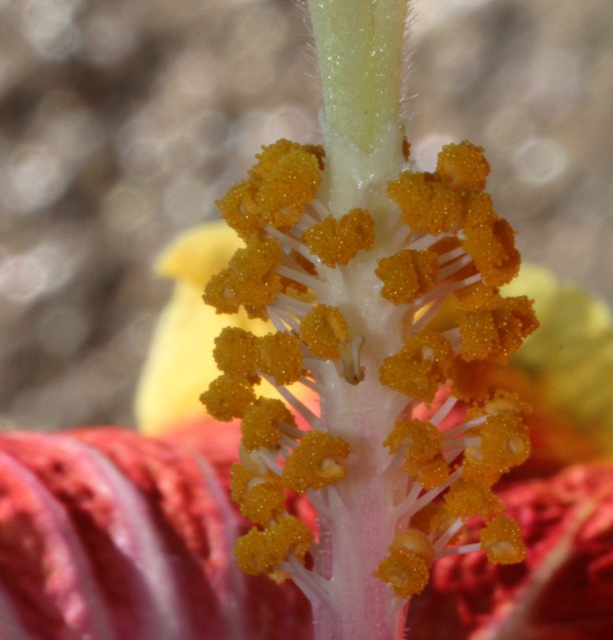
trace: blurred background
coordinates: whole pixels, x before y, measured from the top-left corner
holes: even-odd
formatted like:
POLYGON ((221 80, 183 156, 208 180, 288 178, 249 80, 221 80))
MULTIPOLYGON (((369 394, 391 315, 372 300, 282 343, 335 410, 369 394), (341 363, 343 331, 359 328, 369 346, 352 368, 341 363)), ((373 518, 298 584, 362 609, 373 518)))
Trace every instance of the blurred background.
MULTIPOLYGON (((157 254, 177 233, 216 215, 214 200, 245 173, 260 146, 284 136, 302 142, 319 141, 317 115, 320 103, 305 11, 291 0, 0 0, 0 428, 22 427, 48 429, 85 424, 115 423, 133 426, 132 396, 157 316, 170 293, 170 284, 154 279, 150 269, 157 254)), ((486 147, 492 170, 490 185, 498 211, 519 231, 518 243, 526 258, 545 265, 613 302, 613 219, 610 212, 613 199, 613 3, 604 0, 417 0, 406 112, 414 154, 428 170, 442 144, 467 138, 486 147)))

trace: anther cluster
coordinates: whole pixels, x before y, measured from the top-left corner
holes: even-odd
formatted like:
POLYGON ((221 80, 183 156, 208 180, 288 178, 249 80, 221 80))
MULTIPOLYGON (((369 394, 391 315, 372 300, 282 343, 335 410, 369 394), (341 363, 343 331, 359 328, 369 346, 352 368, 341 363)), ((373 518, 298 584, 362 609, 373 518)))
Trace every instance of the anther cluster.
POLYGON ((214 356, 221 374, 201 397, 211 415, 221 421, 242 420, 241 461, 234 466, 232 492, 242 512, 255 526, 236 543, 237 564, 249 575, 267 574, 280 581, 290 574, 313 600, 332 591, 333 561, 318 557, 323 527, 333 538, 335 517, 362 508, 356 487, 378 484, 386 515, 370 524, 384 528, 388 543, 369 573, 389 584, 397 595, 408 598, 425 588, 433 561, 446 555, 483 549, 494 563, 520 562, 525 553, 517 524, 507 517, 491 488, 504 474, 527 458, 530 450, 525 418, 530 409, 517 396, 495 389, 493 371, 505 363, 538 324, 527 297, 503 297, 499 289, 517 274, 520 264, 512 229, 494 210, 490 196, 484 190, 489 169, 481 148, 467 142, 445 146, 433 173, 417 172, 408 159, 402 172, 387 183, 384 212, 368 203, 344 212, 329 212, 321 195, 325 158, 322 148, 281 141, 263 149, 247 178, 233 187, 218 204, 223 217, 244 242, 225 269, 208 283, 203 299, 222 313, 234 313, 242 306, 252 318, 270 322, 271 332, 259 338, 244 329, 226 328, 217 339, 214 356), (313 531, 287 507, 288 495, 306 493, 319 513, 320 531, 313 531), (479 545, 462 545, 461 532, 467 520, 482 525, 479 545), (275 386, 279 398, 265 397, 260 391, 262 384, 275 386), (367 408, 356 409, 356 399, 373 398, 367 408))

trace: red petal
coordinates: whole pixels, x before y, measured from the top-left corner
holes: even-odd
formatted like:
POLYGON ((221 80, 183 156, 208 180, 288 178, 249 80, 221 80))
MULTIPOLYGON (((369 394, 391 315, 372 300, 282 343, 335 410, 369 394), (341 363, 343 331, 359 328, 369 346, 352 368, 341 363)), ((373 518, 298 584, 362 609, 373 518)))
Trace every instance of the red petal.
MULTIPOLYGON (((15 612, 12 619, 0 617, 0 639, 28 640, 28 633, 37 640, 65 640, 71 638, 150 640, 232 639, 275 640, 291 636, 301 640, 310 638, 308 604, 290 585, 280 587, 267 580, 250 581, 236 570, 231 553, 235 537, 245 525, 234 511, 214 468, 202 457, 175 445, 149 439, 123 429, 80 430, 70 436, 17 433, 0 435, 0 453, 6 459, 0 479, 0 608, 15 612)), ((231 460, 208 451, 224 473, 231 460)), ((203 448, 211 446, 211 438, 203 448)))
POLYGON ((108 609, 104 604, 87 553, 63 507, 36 477, 33 473, 6 454, 0 453, 2 472, 0 476, 0 506, 1 526, 0 565, 4 596, 3 609, 15 612, 10 622, 2 618, 2 637, 21 637, 15 631, 15 626, 19 626, 23 637, 51 637, 71 631, 81 637, 115 639, 108 609))
POLYGON ((499 492, 509 514, 520 522, 528 550, 527 560, 520 565, 498 566, 490 564, 482 553, 446 558, 434 564, 432 589, 411 603, 409 626, 420 629, 414 638, 470 640, 602 640, 613 637, 613 465, 595 465, 570 469, 549 480, 518 483, 499 492))

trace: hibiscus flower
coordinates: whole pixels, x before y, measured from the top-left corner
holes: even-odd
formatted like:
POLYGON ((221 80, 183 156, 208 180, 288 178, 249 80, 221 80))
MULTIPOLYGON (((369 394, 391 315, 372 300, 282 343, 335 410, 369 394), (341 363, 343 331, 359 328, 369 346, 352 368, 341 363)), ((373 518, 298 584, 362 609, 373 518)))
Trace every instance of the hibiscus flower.
MULTIPOLYGON (((611 368, 579 365, 582 355, 574 348, 557 359, 538 337, 519 350, 538 325, 530 296, 504 287, 517 286, 520 261, 511 227, 497 212, 485 188, 489 167, 482 148, 467 141, 442 148, 433 173, 414 166, 399 118, 400 74, 407 3, 403 0, 370 1, 323 0, 310 5, 324 92, 323 147, 280 141, 263 148, 249 174, 218 203, 222 216, 241 241, 229 240, 222 230, 201 229, 180 240, 162 259, 161 270, 177 279, 176 295, 161 321, 137 401, 142 422, 157 439, 106 427, 50 436, 11 432, 0 438, 4 469, 0 495, 3 632, 7 638, 313 638, 317 640, 396 640, 402 637, 473 638, 605 637, 610 631, 608 575, 611 556, 610 465, 572 468, 550 478, 572 458, 597 457, 610 394, 591 394, 584 410, 573 409, 560 370, 599 373, 598 387, 611 368), (204 302, 234 319, 220 328, 217 316, 194 305, 204 283, 204 302), (560 612, 554 603, 570 586, 578 603, 573 611, 560 612), (531 430, 538 454, 519 480, 517 468, 529 457, 531 430), (585 422, 601 427, 582 440, 574 435, 585 422), (568 456, 569 438, 586 446, 568 456), (228 264, 208 277, 221 258, 228 264), (199 392, 206 414, 194 403, 199 392)), ((554 315, 544 337, 554 333, 553 346, 566 346, 554 315)), ((587 346, 590 338, 574 336, 569 344, 587 346)))

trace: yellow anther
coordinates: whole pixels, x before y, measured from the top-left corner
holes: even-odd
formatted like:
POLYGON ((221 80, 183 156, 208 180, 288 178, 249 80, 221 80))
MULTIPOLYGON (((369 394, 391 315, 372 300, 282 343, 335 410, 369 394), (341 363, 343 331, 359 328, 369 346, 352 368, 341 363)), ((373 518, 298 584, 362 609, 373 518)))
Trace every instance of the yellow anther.
POLYGON ((462 480, 458 480, 451 486, 449 491, 445 494, 444 501, 446 509, 449 514, 453 519, 458 518, 464 519, 479 515, 486 517, 500 513, 503 509, 503 503, 486 487, 480 484, 475 483, 462 480))
MULTIPOLYGON (((229 267, 235 275, 230 287, 248 312, 252 309, 258 310, 273 302, 282 289, 280 277, 275 271, 282 261, 283 251, 280 243, 276 239, 255 237, 250 239, 246 247, 237 251, 230 262, 229 267)), ((266 311, 255 313, 251 312, 250 317, 254 316, 267 318, 266 311)))
POLYGON ((280 478, 271 472, 261 477, 238 462, 232 466, 232 482, 231 486, 232 498, 239 505, 241 513, 256 524, 267 525, 274 519, 279 518, 285 511, 284 505, 286 497, 280 478))
POLYGON ((464 228, 470 230, 475 229, 490 228, 499 218, 496 212, 495 212, 491 195, 486 192, 477 191, 473 191, 467 194, 465 202, 466 208, 465 213, 464 228))
POLYGON ((490 195, 479 193, 471 197, 468 206, 468 213, 464 229, 465 237, 463 244, 465 250, 472 258, 486 285, 498 287, 508 283, 516 276, 519 270, 521 260, 519 252, 515 249, 514 232, 506 220, 497 217, 493 210, 490 195))
POLYGON ((211 277, 206 285, 203 297, 205 304, 213 306, 218 314, 229 314, 238 313, 240 306, 240 302, 234 293, 231 288, 233 273, 229 268, 227 268, 211 277))
POLYGON ((282 260, 283 256, 283 250, 281 245, 278 240, 270 237, 263 238, 255 237, 250 238, 245 247, 236 251, 228 266, 235 271, 238 275, 245 279, 262 278, 278 267, 282 260))
POLYGON ((407 172, 402 172, 396 181, 388 182, 387 195, 399 205, 403 221, 414 231, 420 232, 425 231, 435 235, 457 229, 462 225, 465 213, 465 206, 462 194, 439 181, 438 177, 431 174, 407 172))
POLYGON ((267 574, 274 569, 275 565, 279 564, 284 560, 285 556, 281 551, 271 544, 269 539, 264 532, 254 527, 249 532, 238 539, 235 546, 235 558, 238 566, 245 574, 254 576, 267 574))
POLYGON ((361 250, 370 250, 374 245, 375 238, 374 223, 369 212, 362 209, 354 209, 339 219, 329 216, 312 226, 303 233, 302 240, 314 254, 320 258, 323 263, 330 267, 334 267, 338 264, 345 265, 361 250))
POLYGON ((383 283, 381 295, 396 305, 411 303, 431 289, 436 282, 438 271, 438 258, 435 252, 427 250, 418 251, 407 249, 399 252, 389 257, 380 259, 375 274, 383 283))
POLYGON ((267 319, 268 315, 265 307, 273 302, 282 289, 281 277, 274 270, 280 265, 283 255, 283 251, 279 242, 272 238, 261 239, 256 236, 249 238, 247 246, 238 250, 230 261, 229 266, 210 280, 205 289, 204 301, 216 308, 219 313, 232 313, 238 310, 239 305, 243 305, 249 316, 267 319))
POLYGON ((247 407, 255 401, 255 394, 248 380, 228 375, 222 375, 211 382, 207 391, 203 393, 200 397, 201 402, 205 405, 210 415, 216 419, 222 421, 230 421, 234 418, 238 418, 242 417, 247 407))
POLYGON ((257 350, 256 367, 261 373, 273 377, 275 386, 289 385, 297 381, 302 372, 302 357, 300 341, 292 335, 283 331, 257 338, 257 350))
POLYGON ((306 205, 314 199, 321 180, 320 162, 324 152, 317 155, 313 154, 314 147, 308 147, 285 140, 280 140, 274 144, 263 148, 262 153, 258 155, 259 162, 250 170, 251 179, 255 182, 261 181, 255 200, 267 221, 275 228, 291 227, 296 223, 304 211, 306 205))
POLYGON ((372 575, 389 584, 396 595, 407 599, 422 592, 429 581, 430 574, 428 564, 423 557, 406 549, 390 547, 390 554, 378 564, 378 568, 372 575))
POLYGON ((213 356, 218 367, 224 373, 238 377, 249 379, 255 383, 259 380, 255 370, 256 348, 256 337, 249 332, 237 327, 225 327, 215 341, 213 356))
POLYGON ((306 205, 314 199, 321 179, 323 151, 320 147, 306 146, 284 140, 280 140, 274 144, 263 148, 262 153, 258 155, 258 163, 249 171, 249 179, 241 182, 231 189, 225 197, 217 202, 223 217, 232 228, 245 240, 256 234, 268 223, 276 228, 292 227, 304 211, 306 205))
POLYGON ((490 486, 513 467, 520 465, 527 459, 530 453, 530 443, 527 425, 522 414, 507 410, 488 417, 484 424, 473 431, 474 435, 479 436, 482 442, 479 446, 467 448, 465 453, 464 470, 464 477, 469 480, 490 486))
POLYGON ((513 353, 521 346, 523 339, 538 327, 538 322, 533 310, 531 301, 526 296, 504 298, 497 296, 489 307, 466 311, 459 310, 457 321, 462 339, 461 350, 461 356, 465 361, 484 360, 501 364, 505 364, 513 353))
POLYGON ((473 310, 481 308, 487 308, 491 307, 499 296, 497 288, 487 286, 481 281, 471 285, 460 289, 453 294, 457 300, 458 308, 462 310, 473 310))
POLYGON ((227 223, 239 236, 245 240, 256 234, 266 225, 266 221, 255 200, 257 193, 257 187, 249 180, 243 180, 232 187, 224 197, 216 202, 222 217, 227 223))
POLYGON ((426 534, 420 530, 415 528, 411 528, 399 532, 394 538, 393 542, 390 549, 404 549, 413 553, 423 558, 426 562, 429 568, 435 560, 435 552, 432 543, 426 534))
POLYGON ((249 452, 262 447, 269 448, 277 448, 281 446, 282 438, 282 424, 295 426, 295 419, 284 403, 277 399, 259 398, 245 410, 241 427, 242 435, 242 442, 245 448, 249 452))
POLYGON ((299 446, 286 460, 282 475, 282 479, 286 487, 296 492, 303 493, 308 489, 317 490, 344 477, 347 469, 342 463, 349 455, 349 446, 343 439, 320 431, 311 431, 306 433, 299 446))
POLYGON ((438 155, 438 160, 436 172, 443 182, 455 188, 464 189, 484 189, 490 170, 489 164, 483 155, 483 147, 476 146, 468 141, 463 141, 462 143, 445 145, 438 155))
POLYGON ((325 153, 323 147, 316 145, 305 145, 284 139, 279 139, 275 143, 262 147, 262 152, 256 155, 258 161, 249 171, 250 176, 257 177, 263 180, 274 178, 280 173, 279 168, 279 163, 286 157, 291 155, 296 152, 309 155, 316 159, 318 168, 323 171, 323 160, 325 153))
POLYGON ((416 475, 416 479, 425 489, 429 490, 442 485, 449 480, 450 470, 449 465, 444 458, 442 453, 420 467, 416 475))
POLYGON ((444 436, 433 424, 425 420, 412 419, 408 421, 396 422, 394 428, 384 443, 389 449, 392 454, 406 447, 405 458, 405 470, 410 473, 417 473, 420 467, 434 458, 442 452, 444 436))
POLYGON ((282 516, 273 525, 263 530, 252 528, 248 533, 237 540, 235 548, 235 558, 240 569, 248 575, 259 575, 272 573, 275 567, 285 561, 289 554, 293 554, 300 558, 305 556, 313 540, 313 535, 302 521, 292 516, 282 516))
POLYGON ((489 560, 493 563, 500 564, 511 564, 520 562, 524 560, 526 553, 525 546, 521 536, 520 528, 517 522, 504 515, 500 515, 488 522, 480 532, 480 539, 482 547, 486 552, 489 560))
POLYGON ((348 337, 348 325, 340 310, 336 307, 318 304, 302 319, 300 330, 300 338, 314 355, 325 360, 339 360, 341 356, 339 344, 348 337))
POLYGON ((401 349, 397 354, 385 358, 379 370, 379 378, 381 383, 391 388, 399 391, 422 402, 430 403, 439 387, 448 378, 454 356, 451 346, 441 333, 431 330, 424 330, 406 339, 401 349))
POLYGON ((403 469, 408 473, 416 477, 417 481, 427 489, 431 489, 444 483, 449 477, 449 466, 442 456, 443 450, 444 435, 436 426, 429 422, 415 419, 404 422, 396 422, 394 428, 384 443, 390 450, 390 453, 395 453, 406 446, 403 469))

